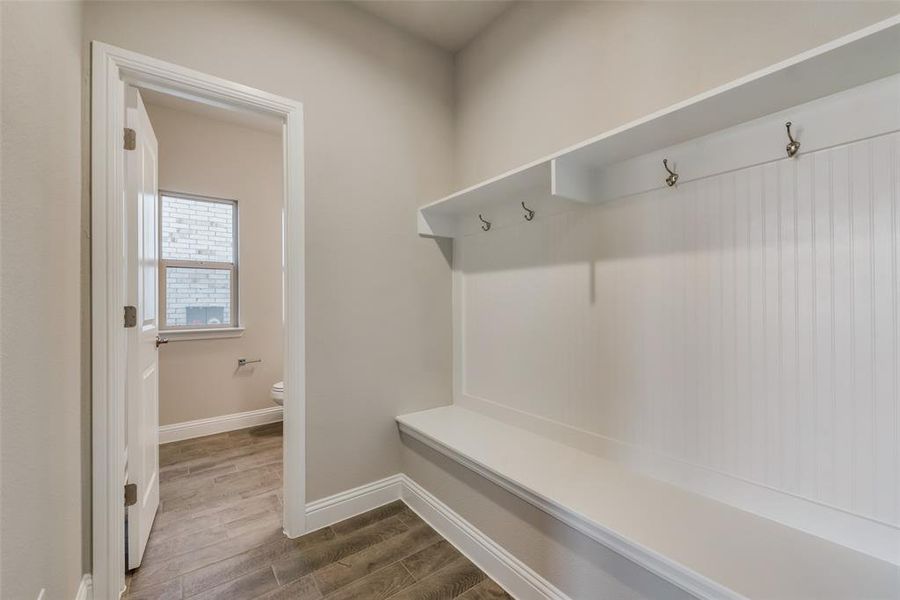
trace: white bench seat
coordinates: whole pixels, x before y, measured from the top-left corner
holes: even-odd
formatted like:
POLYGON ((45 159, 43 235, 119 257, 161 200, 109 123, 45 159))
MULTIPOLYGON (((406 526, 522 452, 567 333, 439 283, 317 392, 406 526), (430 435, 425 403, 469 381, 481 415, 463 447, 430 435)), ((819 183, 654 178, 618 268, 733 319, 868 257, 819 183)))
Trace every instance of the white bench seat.
POLYGON ((900 567, 630 470, 614 462, 458 406, 448 406, 396 417, 401 431, 475 471, 587 535, 700 598, 746 598, 800 600, 900 599, 900 567))

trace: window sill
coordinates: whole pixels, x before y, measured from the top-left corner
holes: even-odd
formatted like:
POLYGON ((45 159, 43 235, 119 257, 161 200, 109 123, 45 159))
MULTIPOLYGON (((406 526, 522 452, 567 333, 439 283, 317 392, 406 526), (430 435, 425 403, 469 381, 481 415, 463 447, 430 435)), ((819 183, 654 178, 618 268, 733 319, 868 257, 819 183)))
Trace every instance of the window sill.
POLYGON ((159 331, 159 335, 166 338, 171 342, 198 340, 220 339, 241 337, 244 332, 244 327, 230 327, 226 328, 206 329, 161 330, 159 331))

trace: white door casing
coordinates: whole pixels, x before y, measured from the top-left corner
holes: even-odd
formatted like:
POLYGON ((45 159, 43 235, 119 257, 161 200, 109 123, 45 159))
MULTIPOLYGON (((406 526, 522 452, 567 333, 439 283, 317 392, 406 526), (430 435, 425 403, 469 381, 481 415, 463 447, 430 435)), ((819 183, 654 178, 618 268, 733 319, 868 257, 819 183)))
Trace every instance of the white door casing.
POLYGON ((124 207, 125 185, 122 143, 125 124, 124 82, 209 104, 283 118, 284 218, 285 387, 284 412, 284 532, 293 538, 306 532, 305 497, 305 294, 303 105, 299 102, 93 40, 91 44, 91 377, 92 464, 92 580, 94 599, 118 599, 124 587, 123 485, 125 441, 125 363, 126 331, 122 322, 125 299, 125 215, 124 207))
POLYGON ((125 163, 126 185, 125 203, 126 219, 126 303, 136 308, 136 325, 127 330, 126 414, 127 466, 128 482, 137 485, 137 502, 128 508, 128 569, 134 569, 140 565, 159 504, 158 415, 158 313, 157 309, 158 255, 158 144, 139 91, 129 85, 126 89, 126 125, 135 132, 135 148, 126 152, 125 163))

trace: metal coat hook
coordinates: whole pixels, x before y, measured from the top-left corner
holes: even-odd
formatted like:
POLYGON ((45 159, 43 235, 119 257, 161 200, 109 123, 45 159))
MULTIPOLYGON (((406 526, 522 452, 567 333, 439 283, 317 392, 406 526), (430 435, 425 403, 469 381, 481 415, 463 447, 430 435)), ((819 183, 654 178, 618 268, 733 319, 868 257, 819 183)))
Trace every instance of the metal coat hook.
POLYGON ((792 124, 790 121, 785 124, 788 137, 790 141, 786 147, 787 157, 794 157, 798 152, 800 148, 800 144, 799 141, 795 140, 791 133, 791 128, 792 124))
POLYGON ((532 221, 535 215, 535 211, 530 209, 525 206, 524 202, 521 203, 522 208, 526 211, 526 213, 523 218, 527 221, 532 221))
POLYGON ((668 160, 663 158, 663 163, 664 167, 669 175, 666 177, 665 182, 670 187, 674 187, 678 180, 679 175, 668 167, 668 160))
POLYGON ((483 231, 489 231, 491 228, 491 223, 483 218, 482 214, 479 214, 478 217, 481 221, 482 223, 481 227, 483 231))

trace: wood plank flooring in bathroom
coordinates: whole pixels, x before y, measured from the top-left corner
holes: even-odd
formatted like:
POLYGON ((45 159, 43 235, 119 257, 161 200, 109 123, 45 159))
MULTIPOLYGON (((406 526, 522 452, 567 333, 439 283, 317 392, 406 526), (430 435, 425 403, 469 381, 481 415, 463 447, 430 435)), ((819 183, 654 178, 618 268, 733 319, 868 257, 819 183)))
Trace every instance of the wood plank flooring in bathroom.
POLYGON ((402 503, 398 501, 293 540, 284 537, 281 531, 282 489, 281 423, 168 444, 160 446, 160 506, 141 567, 128 575, 126 600, 232 599, 237 600, 321 599, 478 600, 511 598, 504 591, 402 503))

